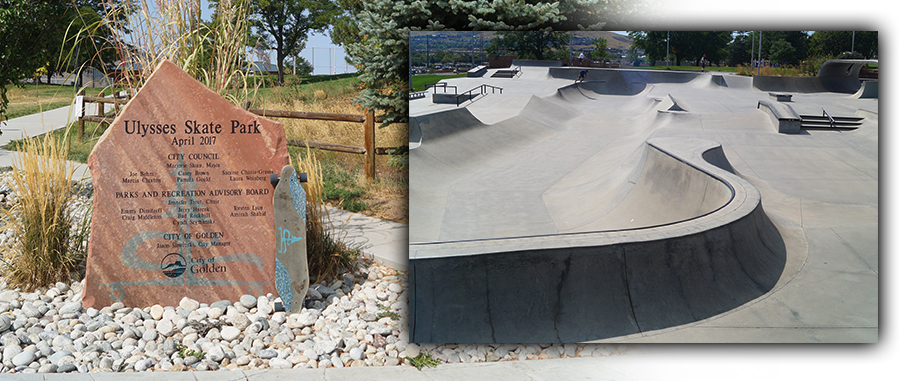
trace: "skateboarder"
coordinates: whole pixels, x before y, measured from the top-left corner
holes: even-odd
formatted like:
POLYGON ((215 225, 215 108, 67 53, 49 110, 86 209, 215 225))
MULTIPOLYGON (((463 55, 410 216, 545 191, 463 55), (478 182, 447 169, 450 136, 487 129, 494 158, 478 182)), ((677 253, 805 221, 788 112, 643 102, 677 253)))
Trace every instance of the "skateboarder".
POLYGON ((585 57, 584 58, 584 54, 585 53, 581 52, 578 58, 579 62, 579 66, 582 66, 582 63, 585 57))
POLYGON ((575 83, 578 83, 579 81, 584 82, 586 75, 587 71, 585 70, 581 70, 580 73, 579 77, 576 79, 575 83))
POLYGON ((706 61, 706 55, 704 54, 701 59, 700 61, 701 65, 701 72, 704 71, 705 71, 706 61))

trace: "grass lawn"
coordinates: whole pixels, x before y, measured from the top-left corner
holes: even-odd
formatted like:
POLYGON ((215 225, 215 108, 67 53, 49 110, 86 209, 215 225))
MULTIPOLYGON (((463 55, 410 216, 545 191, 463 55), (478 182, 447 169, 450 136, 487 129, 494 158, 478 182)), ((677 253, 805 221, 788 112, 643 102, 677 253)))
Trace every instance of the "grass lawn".
POLYGON ((454 78, 465 77, 468 75, 464 73, 462 74, 447 75, 435 74, 428 74, 418 75, 412 76, 410 81, 412 89, 411 91, 422 91, 426 89, 426 85, 436 83, 444 79, 449 79, 454 78))
MULTIPOLYGON (((77 90, 74 86, 68 86, 45 84, 36 85, 32 84, 28 84, 23 88, 12 86, 8 87, 7 96, 9 100, 8 108, 5 117, 11 119, 19 117, 70 105, 73 101, 77 90)), ((107 88, 85 88, 85 95, 92 96, 97 96, 102 90, 106 95, 111 94, 111 90, 107 88)))

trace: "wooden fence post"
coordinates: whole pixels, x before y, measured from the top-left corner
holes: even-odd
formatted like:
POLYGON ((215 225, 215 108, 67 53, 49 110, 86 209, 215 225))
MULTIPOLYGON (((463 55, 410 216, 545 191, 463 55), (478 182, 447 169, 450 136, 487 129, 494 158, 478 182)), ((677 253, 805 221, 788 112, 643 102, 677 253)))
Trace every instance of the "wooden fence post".
POLYGON ((366 111, 366 117, 363 126, 364 130, 365 148, 365 173, 367 181, 372 182, 375 177, 375 121, 374 110, 370 109, 366 111))
MULTIPOLYGON (((84 122, 82 118, 85 112, 84 110, 85 108, 83 100, 80 102, 76 102, 76 110, 78 117, 78 140, 81 141, 83 140, 84 128, 84 122)), ((80 89, 77 95, 83 99, 85 93, 84 89, 80 89)))

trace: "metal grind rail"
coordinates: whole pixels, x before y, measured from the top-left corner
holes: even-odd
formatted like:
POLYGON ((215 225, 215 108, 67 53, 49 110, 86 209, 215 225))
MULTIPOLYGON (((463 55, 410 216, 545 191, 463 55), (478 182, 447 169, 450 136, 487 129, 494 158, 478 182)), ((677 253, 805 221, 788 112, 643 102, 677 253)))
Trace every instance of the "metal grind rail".
POLYGON ((461 102, 460 99, 465 96, 468 100, 474 98, 472 92, 479 90, 481 95, 485 95, 487 92, 487 88, 491 88, 491 93, 495 93, 496 90, 499 90, 501 95, 503 89, 499 87, 494 86, 485 84, 483 84, 456 96, 456 104, 458 108, 461 102))
POLYGON ((835 126, 835 119, 823 108, 822 107, 823 117, 827 117, 830 123, 830 125, 833 129, 835 126))
POLYGON ((862 123, 863 117, 837 116, 833 116, 823 108, 821 116, 817 115, 800 115, 801 128, 810 129, 857 129, 862 123))
POLYGON ((448 88, 452 87, 455 95, 457 92, 457 88, 456 86, 448 85, 447 83, 441 82, 437 82, 439 83, 427 84, 426 85, 426 91, 430 88, 431 88, 433 93, 435 93, 437 88, 442 88, 444 93, 446 93, 448 88))

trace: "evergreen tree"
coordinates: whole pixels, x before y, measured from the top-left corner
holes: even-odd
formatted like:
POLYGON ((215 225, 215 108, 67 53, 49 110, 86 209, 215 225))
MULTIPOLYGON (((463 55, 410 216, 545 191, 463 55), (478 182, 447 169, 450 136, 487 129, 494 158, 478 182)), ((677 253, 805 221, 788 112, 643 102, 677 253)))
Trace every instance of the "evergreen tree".
POLYGON ((486 0, 464 1, 382 0, 364 1, 360 8, 359 2, 348 0, 341 2, 345 12, 343 20, 355 19, 355 27, 359 31, 356 39, 346 38, 354 29, 350 27, 338 29, 343 31, 333 40, 337 43, 344 42, 349 58, 359 69, 364 88, 357 100, 364 107, 384 112, 382 127, 392 123, 406 123, 408 110, 409 52, 408 32, 415 30, 514 30, 599 28, 604 25, 602 19, 611 14, 611 18, 621 17, 631 13, 625 9, 636 9, 631 4, 647 4, 644 0, 632 3, 621 0, 575 0, 545 1, 527 0, 507 2, 498 2, 486 0))

